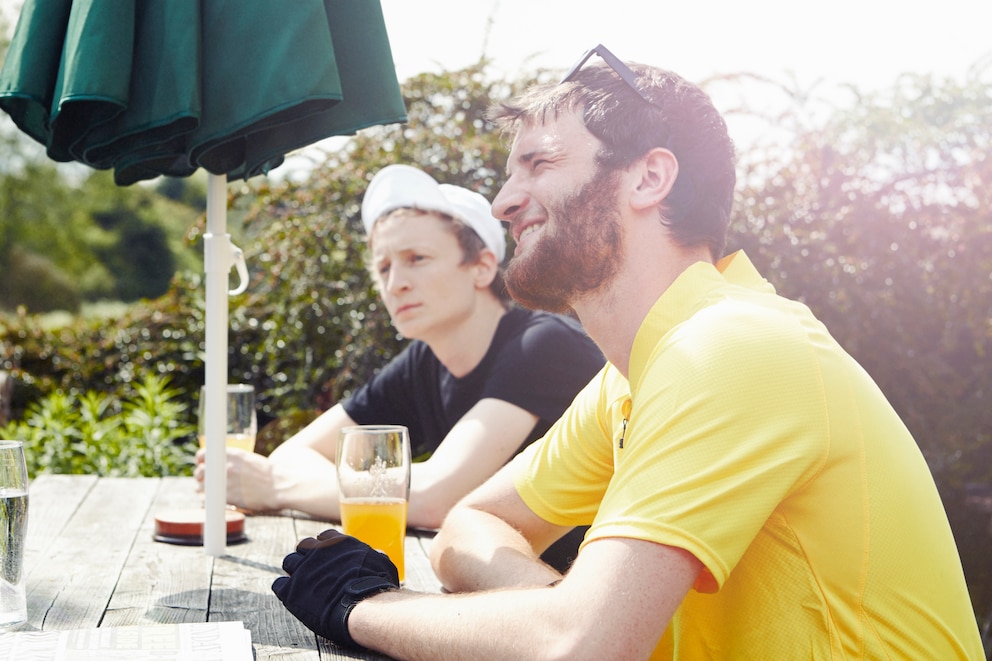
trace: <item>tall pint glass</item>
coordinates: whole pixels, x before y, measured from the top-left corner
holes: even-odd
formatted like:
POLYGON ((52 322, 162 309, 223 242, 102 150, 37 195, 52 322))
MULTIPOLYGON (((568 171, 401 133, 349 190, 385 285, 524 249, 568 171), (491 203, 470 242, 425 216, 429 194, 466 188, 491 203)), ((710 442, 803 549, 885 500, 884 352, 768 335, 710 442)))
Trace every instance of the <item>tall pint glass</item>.
POLYGON ((397 568, 400 580, 404 580, 404 545, 411 473, 411 451, 407 427, 396 425, 361 425, 344 428, 340 433, 336 465, 340 494, 340 508, 344 533, 359 539, 387 555, 397 568))
POLYGON ((23 571, 24 546, 27 529, 28 497, 28 478, 22 442, 2 440, 0 444, 0 556, 2 560, 0 567, 0 628, 12 627, 27 620, 26 599, 23 571))

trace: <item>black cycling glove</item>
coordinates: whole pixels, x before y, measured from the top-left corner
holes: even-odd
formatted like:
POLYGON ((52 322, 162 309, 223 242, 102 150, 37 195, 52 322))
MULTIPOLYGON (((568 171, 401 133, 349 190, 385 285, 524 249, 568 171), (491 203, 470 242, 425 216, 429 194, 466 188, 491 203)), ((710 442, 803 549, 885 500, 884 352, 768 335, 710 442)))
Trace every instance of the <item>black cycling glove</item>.
POLYGON ((332 529, 302 540, 295 551, 284 558, 282 567, 290 576, 277 578, 272 585, 273 591, 289 611, 314 632, 340 644, 358 647, 348 631, 347 620, 353 607, 364 598, 383 591, 399 588, 398 571, 387 556, 355 538, 332 529))

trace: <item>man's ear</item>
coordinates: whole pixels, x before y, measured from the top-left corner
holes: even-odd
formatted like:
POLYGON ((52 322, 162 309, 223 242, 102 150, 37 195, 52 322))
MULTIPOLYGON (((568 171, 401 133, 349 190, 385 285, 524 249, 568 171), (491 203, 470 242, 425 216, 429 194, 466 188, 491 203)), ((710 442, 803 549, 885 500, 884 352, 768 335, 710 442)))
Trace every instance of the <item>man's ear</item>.
POLYGON ((679 169, 677 160, 672 152, 666 149, 658 147, 650 150, 633 166, 632 170, 638 178, 636 188, 631 196, 630 203, 636 209, 641 210, 649 208, 658 207, 668 195, 675 183, 679 169))
POLYGON ((494 253, 490 250, 486 249, 479 252, 478 259, 472 266, 474 272, 475 284, 478 289, 483 289, 488 288, 494 279, 499 269, 499 264, 494 253))

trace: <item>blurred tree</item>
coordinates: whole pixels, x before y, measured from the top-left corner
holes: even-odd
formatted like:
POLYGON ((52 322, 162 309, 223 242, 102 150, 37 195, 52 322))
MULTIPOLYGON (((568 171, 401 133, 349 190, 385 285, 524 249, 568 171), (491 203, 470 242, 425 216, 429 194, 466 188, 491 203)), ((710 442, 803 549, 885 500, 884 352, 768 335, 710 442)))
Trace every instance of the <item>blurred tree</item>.
POLYGON ((130 301, 163 295, 178 268, 200 268, 202 257, 183 239, 189 227, 194 224, 201 210, 168 200, 146 186, 116 187, 109 172, 89 172, 77 185, 66 178, 54 164, 35 158, 21 140, 8 136, 14 155, 22 155, 20 168, 0 172, 0 268, 10 278, 0 290, 0 308, 12 310, 21 305, 32 313, 61 309, 76 312, 81 301, 107 299, 130 301))
POLYGON ((155 190, 160 194, 169 199, 202 212, 206 211, 206 200, 207 194, 203 170, 189 177, 161 177, 156 180, 155 190))
POLYGON ((95 172, 86 178, 78 192, 77 206, 87 219, 87 230, 83 239, 96 258, 109 271, 113 288, 103 297, 131 302, 143 298, 155 298, 165 293, 182 260, 183 268, 202 269, 202 256, 189 246, 184 245, 182 239, 201 211, 181 205, 159 195, 155 189, 144 185, 121 187, 114 184, 110 172, 95 172))
MULTIPOLYGON (((61 220, 55 207, 64 197, 64 187, 53 166, 45 164, 27 164, 19 173, 0 173, 0 273, 4 274, 3 285, 0 289, 0 308, 12 309, 21 303, 39 301, 32 307, 38 311, 50 310, 49 303, 75 311, 79 306, 79 288, 56 255, 37 251, 35 247, 46 240, 46 230, 61 220)), ((8 135, 4 139, 12 149, 16 141, 8 135)))

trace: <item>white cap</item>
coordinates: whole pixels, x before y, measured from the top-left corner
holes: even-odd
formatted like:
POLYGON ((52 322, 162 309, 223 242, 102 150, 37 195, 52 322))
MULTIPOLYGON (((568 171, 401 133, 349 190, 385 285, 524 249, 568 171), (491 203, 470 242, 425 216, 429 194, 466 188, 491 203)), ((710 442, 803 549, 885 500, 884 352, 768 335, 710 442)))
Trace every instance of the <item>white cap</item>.
POLYGON ((407 165, 395 164, 381 169, 373 178, 365 194, 362 205, 362 219, 366 232, 370 234, 376 221, 388 212, 401 208, 410 208, 443 213, 461 221, 473 229, 502 264, 506 251, 506 237, 502 224, 491 214, 491 205, 483 196, 462 187, 439 183, 425 172, 407 165))

